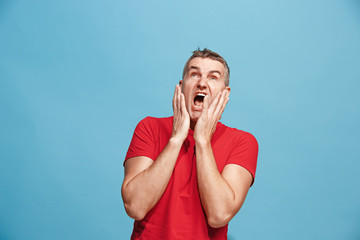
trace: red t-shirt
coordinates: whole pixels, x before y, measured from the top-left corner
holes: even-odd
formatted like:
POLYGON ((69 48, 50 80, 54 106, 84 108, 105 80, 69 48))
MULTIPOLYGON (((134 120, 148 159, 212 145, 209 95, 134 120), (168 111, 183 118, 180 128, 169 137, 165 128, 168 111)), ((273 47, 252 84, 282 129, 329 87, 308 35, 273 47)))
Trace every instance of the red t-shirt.
MULTIPOLYGON (((197 186, 196 169, 196 159, 194 151, 194 145, 193 130, 189 129, 189 134, 180 151, 172 176, 164 193, 157 204, 148 213, 143 220, 134 222, 134 227, 131 239, 154 239, 204 240, 206 239, 219 240, 227 239, 227 231, 228 225, 220 228, 212 228, 207 223, 204 211, 203 211, 197 186)), ((245 168, 255 177, 258 149, 258 145, 256 139, 249 133, 233 128, 228 127, 219 122, 213 135, 211 142, 213 153, 220 173, 226 164, 237 164, 245 168)), ((125 161, 131 157, 142 156, 148 157, 155 161, 158 156, 167 144, 172 132, 173 117, 163 118, 158 118, 148 117, 139 122, 136 128, 126 156, 125 161)))

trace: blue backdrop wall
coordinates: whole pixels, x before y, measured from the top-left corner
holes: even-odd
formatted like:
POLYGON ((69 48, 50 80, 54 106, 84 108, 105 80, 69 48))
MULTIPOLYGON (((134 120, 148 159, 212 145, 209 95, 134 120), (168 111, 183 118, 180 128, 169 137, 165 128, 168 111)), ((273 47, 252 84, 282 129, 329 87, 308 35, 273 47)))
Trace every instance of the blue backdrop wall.
POLYGON ((95 239, 129 239, 133 224, 123 209, 120 191, 123 175, 122 163, 134 129, 138 121, 147 116, 172 116, 171 100, 175 84, 180 80, 183 65, 194 49, 207 47, 223 55, 228 61, 231 71, 231 97, 222 120, 226 124, 251 132, 258 140, 260 147, 257 178, 241 211, 230 223, 229 239, 360 239, 360 156, 359 152, 360 116, 360 4, 359 0, 271 1, 204 0, 184 1, 89 1, 1 0, 0 8, 0 240, 95 239))

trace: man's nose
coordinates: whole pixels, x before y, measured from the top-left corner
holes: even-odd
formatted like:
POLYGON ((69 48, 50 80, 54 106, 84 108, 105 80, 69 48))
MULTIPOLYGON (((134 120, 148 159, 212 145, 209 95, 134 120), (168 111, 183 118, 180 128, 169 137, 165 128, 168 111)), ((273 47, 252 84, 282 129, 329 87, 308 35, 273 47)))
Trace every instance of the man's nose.
POLYGON ((206 88, 207 86, 207 81, 206 77, 200 77, 197 83, 198 87, 202 89, 206 88))

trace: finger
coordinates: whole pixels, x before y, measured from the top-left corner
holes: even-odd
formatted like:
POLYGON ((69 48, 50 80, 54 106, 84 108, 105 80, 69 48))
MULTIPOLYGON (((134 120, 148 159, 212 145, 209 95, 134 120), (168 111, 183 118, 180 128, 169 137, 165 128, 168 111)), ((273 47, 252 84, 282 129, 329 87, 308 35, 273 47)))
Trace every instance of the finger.
POLYGON ((203 108, 209 108, 209 99, 208 95, 205 95, 204 99, 203 100, 203 108))
POLYGON ((220 108, 220 111, 218 112, 219 120, 221 119, 221 116, 224 111, 225 108, 229 100, 229 93, 227 90, 224 95, 223 101, 220 108))
POLYGON ((183 93, 182 92, 180 97, 182 98, 180 98, 181 102, 180 101, 181 107, 181 112, 183 113, 187 113, 187 111, 185 103, 185 98, 183 93))
POLYGON ((226 90, 225 89, 226 92, 224 97, 225 101, 223 105, 223 107, 222 112, 223 112, 229 100, 230 91, 226 90))
POLYGON ((216 95, 216 96, 214 100, 209 107, 209 111, 214 111, 214 109, 215 109, 217 105, 221 95, 221 91, 219 91, 216 95))
POLYGON ((221 118, 221 116, 224 110, 229 99, 229 91, 227 90, 223 90, 222 97, 220 101, 219 102, 218 108, 217 108, 215 112, 218 117, 219 121, 221 118))
POLYGON ((219 121, 221 118, 221 116, 224 111, 227 104, 229 100, 229 97, 226 97, 223 104, 221 109, 219 113, 219 121))
POLYGON ((175 88, 172 104, 174 112, 174 114, 177 110, 176 99, 177 90, 177 86, 175 86, 175 88))
POLYGON ((230 93, 230 92, 231 91, 227 90, 226 89, 227 97, 229 97, 230 93))
POLYGON ((226 93, 225 91, 221 91, 221 93, 218 100, 216 105, 214 107, 214 115, 217 116, 220 112, 224 101, 224 97, 226 93))
POLYGON ((176 85, 177 91, 176 101, 177 107, 177 108, 178 113, 181 109, 180 101, 181 91, 179 85, 176 85))
POLYGON ((208 111, 209 105, 209 99, 208 95, 205 95, 204 99, 203 100, 203 111, 206 110, 204 111, 208 111))

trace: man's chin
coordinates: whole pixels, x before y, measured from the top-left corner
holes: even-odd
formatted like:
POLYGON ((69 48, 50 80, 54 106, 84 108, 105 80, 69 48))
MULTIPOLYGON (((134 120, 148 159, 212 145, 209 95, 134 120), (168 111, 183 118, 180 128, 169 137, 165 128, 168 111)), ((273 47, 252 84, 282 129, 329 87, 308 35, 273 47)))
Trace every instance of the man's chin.
POLYGON ((193 129, 201 115, 201 112, 197 112, 199 113, 192 113, 192 116, 190 116, 191 128, 193 129))
POLYGON ((191 121, 193 121, 198 122, 196 121, 200 118, 202 111, 193 111, 190 117, 191 121))

